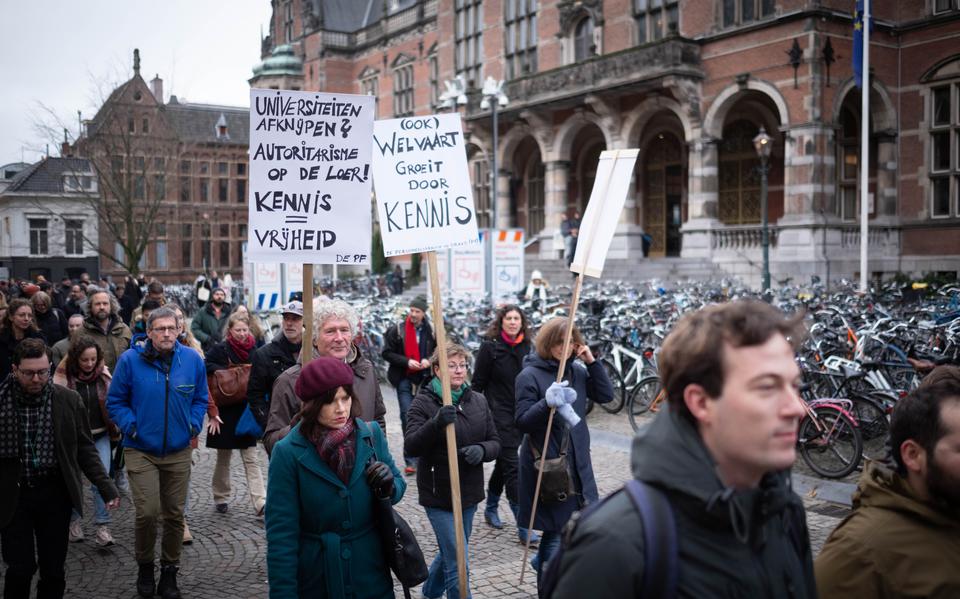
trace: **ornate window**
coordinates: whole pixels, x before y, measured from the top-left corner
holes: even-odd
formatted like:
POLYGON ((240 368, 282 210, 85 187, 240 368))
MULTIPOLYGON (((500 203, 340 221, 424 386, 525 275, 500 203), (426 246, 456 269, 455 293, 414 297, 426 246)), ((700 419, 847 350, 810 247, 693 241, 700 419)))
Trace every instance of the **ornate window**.
POLYGON ((393 109, 395 117, 411 116, 414 112, 414 90, 413 67, 413 63, 407 63, 396 68, 393 72, 393 109))
POLYGON ((941 217, 960 216, 960 207, 957 200, 960 195, 960 82, 957 81, 931 88, 930 149, 929 162, 930 166, 931 214, 934 218, 941 217))
POLYGON ((726 27, 748 23, 773 15, 775 11, 775 0, 722 0, 723 22, 723 26, 726 27))
POLYGON ((594 56, 596 52, 596 46, 594 42, 594 22, 591 16, 587 16, 580 20, 575 27, 574 32, 574 61, 578 62, 594 56))
POLYGON ((439 104, 440 90, 439 63, 438 57, 436 53, 436 45, 433 46, 428 57, 429 80, 430 96, 430 106, 435 107, 439 104))
POLYGON ((374 118, 378 117, 379 97, 379 72, 368 67, 364 69, 360 76, 360 86, 362 94, 373 96, 374 100, 374 118))
POLYGON ((537 0, 505 0, 505 50, 507 79, 514 79, 537 71, 537 0))
POLYGON ((455 0, 455 75, 463 75, 468 85, 479 86, 482 80, 483 45, 482 40, 483 19, 482 0, 455 0))
POLYGON ((638 45, 662 39, 666 36, 677 31, 679 20, 678 0, 633 0, 635 22, 637 27, 638 45))
POLYGON ((719 150, 719 217, 722 222, 729 225, 759 223, 761 215, 760 200, 761 191, 760 162, 752 142, 759 130, 757 125, 745 120, 738 120, 725 127, 719 150))
POLYGON ((491 188, 490 169, 489 162, 483 152, 471 146, 475 150, 471 155, 468 151, 469 168, 472 175, 472 188, 476 210, 478 227, 484 228, 491 226, 492 220, 491 188))

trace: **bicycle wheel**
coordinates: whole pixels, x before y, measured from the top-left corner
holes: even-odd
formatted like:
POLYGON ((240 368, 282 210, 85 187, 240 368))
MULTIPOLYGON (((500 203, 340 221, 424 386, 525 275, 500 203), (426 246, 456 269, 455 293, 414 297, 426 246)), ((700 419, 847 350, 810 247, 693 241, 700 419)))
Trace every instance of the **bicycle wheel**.
POLYGON ((630 423, 634 431, 637 431, 642 420, 641 416, 648 411, 658 394, 662 392, 662 387, 659 378, 655 376, 644 377, 633 389, 628 399, 627 406, 627 410, 630 423))
POLYGON ((606 403, 601 403, 595 402, 604 410, 610 413, 614 414, 618 412, 623 408, 626 394, 626 389, 620 374, 612 363, 606 360, 601 361, 613 387, 613 400, 606 403))
POLYGON ((813 407, 814 414, 822 429, 821 431, 809 414, 800 422, 798 444, 802 458, 809 468, 819 475, 828 478, 841 478, 851 473, 858 465, 862 456, 863 444, 860 431, 854 421, 836 407, 825 405, 813 407))

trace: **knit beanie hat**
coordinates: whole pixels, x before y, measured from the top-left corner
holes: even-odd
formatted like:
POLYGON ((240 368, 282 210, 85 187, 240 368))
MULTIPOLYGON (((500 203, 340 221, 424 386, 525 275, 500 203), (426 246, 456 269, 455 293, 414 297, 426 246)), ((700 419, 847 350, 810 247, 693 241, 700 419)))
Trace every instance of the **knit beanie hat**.
POLYGON ((410 303, 410 307, 416 308, 422 311, 427 312, 428 308, 427 302, 425 296, 421 295, 417 295, 410 303))
POLYGON ((328 391, 339 387, 354 384, 354 372, 344 361, 331 357, 320 357, 314 359, 302 369, 295 385, 295 392, 302 401, 311 401, 321 396, 328 391))

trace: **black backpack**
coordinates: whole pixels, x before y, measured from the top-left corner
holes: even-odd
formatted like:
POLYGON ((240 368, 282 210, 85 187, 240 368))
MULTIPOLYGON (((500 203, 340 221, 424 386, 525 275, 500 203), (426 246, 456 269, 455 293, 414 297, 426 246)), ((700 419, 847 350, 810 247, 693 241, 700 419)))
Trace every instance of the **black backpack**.
POLYGON ((644 563, 642 587, 640 595, 643 599, 672 599, 676 594, 679 567, 678 554, 678 538, 673 510, 663 492, 657 488, 632 478, 621 489, 575 515, 565 528, 560 548, 546 565, 539 586, 539 596, 543 599, 549 599, 555 590, 561 573, 560 568, 565 548, 569 547, 577 526, 592 515, 612 497, 621 492, 627 492, 641 519, 644 539, 644 563))

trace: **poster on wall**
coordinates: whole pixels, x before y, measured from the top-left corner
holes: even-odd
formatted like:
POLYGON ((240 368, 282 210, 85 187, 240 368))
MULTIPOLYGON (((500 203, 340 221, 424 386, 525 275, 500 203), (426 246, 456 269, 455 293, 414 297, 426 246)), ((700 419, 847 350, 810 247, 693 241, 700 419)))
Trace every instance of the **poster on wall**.
POLYGON ((253 262, 369 265, 372 235, 371 198, 371 159, 374 101, 373 96, 279 90, 251 89, 249 158, 250 162, 248 259, 253 262))

